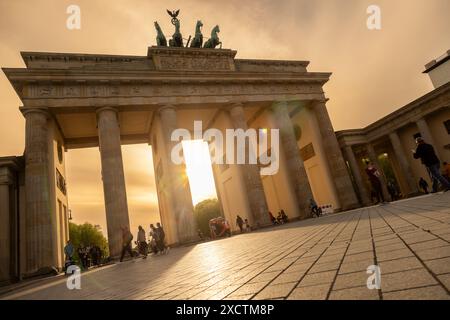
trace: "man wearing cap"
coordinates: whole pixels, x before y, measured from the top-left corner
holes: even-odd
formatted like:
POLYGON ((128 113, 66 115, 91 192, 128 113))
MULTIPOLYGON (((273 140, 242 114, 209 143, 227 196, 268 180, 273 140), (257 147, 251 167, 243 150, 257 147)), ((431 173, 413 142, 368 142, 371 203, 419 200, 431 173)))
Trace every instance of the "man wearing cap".
POLYGON ((436 154, 432 145, 426 143, 423 138, 419 137, 416 139, 417 149, 412 151, 415 159, 421 159, 422 164, 424 164, 433 182, 432 191, 434 193, 438 191, 438 183, 440 182, 446 191, 450 190, 450 183, 441 175, 440 170, 440 162, 436 154))

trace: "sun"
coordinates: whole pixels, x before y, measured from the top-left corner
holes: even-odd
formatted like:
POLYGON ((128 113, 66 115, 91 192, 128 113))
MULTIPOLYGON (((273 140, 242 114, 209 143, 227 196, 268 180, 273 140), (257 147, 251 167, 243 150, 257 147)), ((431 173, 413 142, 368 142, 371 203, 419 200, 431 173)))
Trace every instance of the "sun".
POLYGON ((209 151, 208 144, 202 140, 191 140, 182 142, 184 155, 186 163, 186 170, 189 181, 192 196, 192 200, 194 205, 206 199, 217 198, 216 190, 209 151))

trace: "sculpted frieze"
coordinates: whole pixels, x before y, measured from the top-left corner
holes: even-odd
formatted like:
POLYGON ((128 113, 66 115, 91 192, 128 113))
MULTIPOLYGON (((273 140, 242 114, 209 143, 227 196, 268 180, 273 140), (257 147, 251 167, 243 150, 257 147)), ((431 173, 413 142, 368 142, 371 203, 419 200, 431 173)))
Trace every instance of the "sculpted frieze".
POLYGON ((75 84, 67 85, 63 84, 43 85, 31 85, 29 92, 31 98, 54 98, 95 97, 111 97, 118 96, 122 97, 133 96, 149 97, 154 96, 182 96, 223 95, 246 95, 274 94, 278 93, 283 94, 322 93, 324 93, 320 84, 283 83, 272 83, 268 82, 260 83, 219 83, 199 83, 195 84, 191 83, 187 84, 181 83, 159 83, 106 85, 75 84))

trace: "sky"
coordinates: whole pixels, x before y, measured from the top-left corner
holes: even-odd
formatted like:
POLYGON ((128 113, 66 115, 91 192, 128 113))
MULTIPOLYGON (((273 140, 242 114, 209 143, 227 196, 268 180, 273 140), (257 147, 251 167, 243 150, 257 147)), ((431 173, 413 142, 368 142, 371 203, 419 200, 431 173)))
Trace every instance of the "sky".
MULTIPOLYGON (((220 24, 222 47, 237 50, 237 58, 300 60, 311 61, 308 71, 333 72, 331 79, 325 87, 330 117, 336 130, 355 128, 365 126, 432 90, 431 81, 422 72, 426 63, 440 56, 450 48, 450 1, 445 0, 236 0, 113 0, 0 0, 0 67, 24 67, 19 51, 63 52, 135 55, 146 56, 147 47, 155 44, 156 33, 153 26, 154 20, 159 22, 168 39, 174 31, 165 9, 180 9, 181 31, 185 38, 194 34, 196 21, 202 19, 204 36, 208 36, 213 26, 220 24), (69 30, 66 26, 68 5, 78 5, 81 10, 81 30, 69 30), (381 10, 381 30, 368 30, 366 23, 369 16, 366 11, 369 5, 378 5, 381 10)), ((106 228, 100 170, 100 155, 97 148, 69 151, 66 156, 68 181, 69 203, 74 221, 78 223, 88 221, 106 228)), ((149 145, 133 145, 122 148, 132 231, 140 224, 147 226, 151 222, 159 221, 151 151, 149 145)), ((21 155, 24 149, 24 118, 18 110, 21 103, 4 74, 0 71, 0 156, 21 155)), ((202 181, 193 181, 195 166, 188 168, 194 202, 215 195, 209 186, 201 189, 202 181)), ((207 173, 203 177, 203 184, 212 185, 207 173)), ((203 147, 196 145, 193 150, 197 153, 203 147)))

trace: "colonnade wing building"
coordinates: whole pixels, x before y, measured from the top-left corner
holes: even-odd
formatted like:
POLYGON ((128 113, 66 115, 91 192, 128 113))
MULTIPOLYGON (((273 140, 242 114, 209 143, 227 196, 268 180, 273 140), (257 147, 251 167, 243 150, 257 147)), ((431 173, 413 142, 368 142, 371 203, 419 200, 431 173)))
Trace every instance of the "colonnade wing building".
POLYGON ((383 192, 386 199, 390 199, 387 183, 391 182, 397 187, 403 197, 413 196, 419 194, 418 182, 421 176, 428 182, 430 189, 432 184, 426 169, 419 160, 413 158, 411 150, 416 150, 415 138, 421 137, 428 143, 432 144, 441 163, 450 163, 450 49, 446 54, 427 64, 424 73, 428 74, 435 89, 394 112, 362 129, 346 130, 337 132, 336 134, 345 158, 351 170, 353 183, 361 203, 365 205, 372 203, 370 195, 370 184, 366 177, 364 160, 369 160, 375 163, 383 172, 382 180, 383 192))
POLYGON ((0 223, 2 240, 0 250, 0 282, 48 271, 51 266, 61 270, 64 261, 63 248, 68 236, 68 200, 66 187, 65 152, 77 148, 98 147, 101 155, 101 166, 110 253, 115 258, 121 250, 121 228, 129 225, 128 208, 122 160, 121 144, 148 143, 152 148, 160 215, 170 244, 186 243, 196 239, 197 235, 189 184, 184 165, 175 164, 171 159, 171 152, 175 144, 170 138, 174 129, 183 128, 192 132, 194 121, 202 121, 204 130, 214 128, 222 132, 228 129, 280 129, 279 170, 273 175, 262 176, 260 164, 213 164, 213 170, 216 188, 224 216, 233 226, 237 215, 249 219, 251 225, 261 227, 270 224, 268 211, 276 213, 282 209, 292 218, 309 218, 309 202, 312 197, 321 205, 331 205, 336 212, 362 206, 364 200, 355 191, 355 177, 341 151, 346 145, 340 145, 328 115, 323 85, 329 80, 330 73, 308 72, 306 61, 236 60, 236 51, 223 49, 208 49, 149 47, 147 56, 124 56, 22 52, 26 68, 3 68, 4 72, 23 103, 20 109, 26 120, 26 136, 24 157, 0 158, 0 223))

